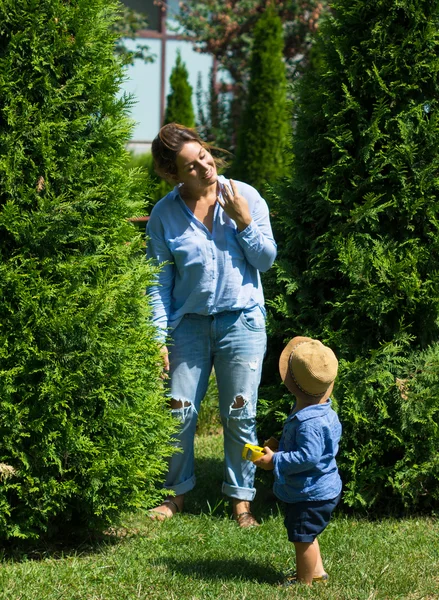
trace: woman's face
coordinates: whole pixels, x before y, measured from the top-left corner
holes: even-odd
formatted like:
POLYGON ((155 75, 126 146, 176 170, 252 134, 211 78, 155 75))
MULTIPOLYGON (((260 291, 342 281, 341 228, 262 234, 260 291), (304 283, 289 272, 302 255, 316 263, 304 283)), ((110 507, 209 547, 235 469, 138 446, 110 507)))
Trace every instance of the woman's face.
POLYGON ((217 178, 217 169, 212 155, 196 141, 192 141, 184 144, 176 159, 177 173, 176 179, 179 183, 183 183, 187 188, 196 191, 208 187, 216 182, 217 178))

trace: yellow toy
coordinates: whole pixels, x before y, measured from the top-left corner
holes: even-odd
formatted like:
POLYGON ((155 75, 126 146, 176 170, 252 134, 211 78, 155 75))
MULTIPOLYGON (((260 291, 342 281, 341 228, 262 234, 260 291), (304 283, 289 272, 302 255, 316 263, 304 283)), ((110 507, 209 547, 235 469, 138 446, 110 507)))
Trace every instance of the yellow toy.
POLYGON ((262 447, 250 444, 246 444, 243 448, 242 454, 242 458, 246 460, 253 461, 257 460, 262 457, 265 453, 262 447))

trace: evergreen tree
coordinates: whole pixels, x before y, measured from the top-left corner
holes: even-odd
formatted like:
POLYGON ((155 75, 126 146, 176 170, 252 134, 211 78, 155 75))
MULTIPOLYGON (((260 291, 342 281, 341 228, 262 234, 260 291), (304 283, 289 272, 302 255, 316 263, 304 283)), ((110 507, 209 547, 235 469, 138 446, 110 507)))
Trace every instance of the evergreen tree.
POLYGON ((169 439, 175 426, 164 406, 160 382, 160 356, 143 291, 155 275, 155 268, 144 260, 143 240, 126 218, 145 212, 135 174, 126 168, 128 155, 124 148, 132 128, 127 117, 130 100, 117 94, 124 74, 114 55, 115 35, 111 33, 116 6, 106 0, 0 0, 0 110, 0 360, 0 538, 33 537, 67 526, 100 526, 111 522, 123 510, 146 506, 157 500, 156 484, 166 469, 163 458, 169 453, 169 439))
POLYGON ((427 407, 419 404, 422 395, 431 398, 424 351, 438 365, 439 289, 439 101, 439 3, 428 0, 402 0, 396 3, 379 0, 336 0, 333 14, 320 29, 317 66, 300 81, 295 128, 293 178, 273 202, 274 224, 278 246, 277 287, 270 287, 273 333, 271 348, 277 352, 286 338, 298 334, 318 337, 330 345, 342 360, 338 385, 335 391, 345 429, 341 459, 351 506, 370 506, 376 502, 432 506, 439 498, 439 467, 437 459, 439 405, 437 398, 427 407), (404 409, 411 401, 418 404, 410 419, 404 418, 404 409), (428 431, 430 438, 420 445, 414 441, 428 431), (404 481, 412 462, 411 480, 404 481))
POLYGON ((202 138, 214 146, 220 148, 229 148, 233 146, 235 137, 232 124, 230 118, 230 93, 227 88, 226 84, 223 83, 218 86, 216 80, 216 73, 212 67, 209 74, 208 89, 205 93, 202 87, 201 73, 199 73, 196 92, 197 108, 197 129, 202 138))
POLYGON ((174 122, 179 123, 188 127, 195 127, 195 116, 192 101, 192 88, 188 80, 188 72, 185 64, 181 58, 180 52, 178 49, 175 64, 172 70, 170 78, 170 93, 167 97, 167 103, 164 124, 174 122))
POLYGON ((438 338, 439 246, 437 214, 439 208, 437 171, 439 163, 438 110, 439 33, 436 26, 438 3, 419 0, 390 4, 379 0, 346 2, 342 0, 334 6, 335 14, 324 27, 320 40, 321 65, 304 77, 300 86, 294 152, 294 177, 279 203, 277 228, 283 230, 286 239, 278 255, 288 284, 286 298, 290 314, 294 316, 294 328, 324 336, 343 356, 354 357, 360 352, 369 350, 405 331, 414 336, 414 343, 423 346, 438 338))
POLYGON ((271 4, 256 23, 250 70, 250 79, 247 96, 247 101, 239 133, 237 150, 233 170, 237 177, 261 189, 266 182, 272 182, 286 173, 286 147, 289 130, 287 106, 287 89, 285 67, 283 56, 283 45, 282 22, 271 4))

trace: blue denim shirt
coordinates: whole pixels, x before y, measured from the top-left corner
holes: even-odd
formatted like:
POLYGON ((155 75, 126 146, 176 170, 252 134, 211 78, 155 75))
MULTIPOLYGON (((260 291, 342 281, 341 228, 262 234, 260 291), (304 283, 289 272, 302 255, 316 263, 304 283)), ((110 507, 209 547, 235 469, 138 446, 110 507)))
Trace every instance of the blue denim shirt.
POLYGON ((289 415, 285 423, 278 451, 273 456, 275 481, 273 490, 278 498, 288 503, 294 503, 306 500, 313 501, 328 500, 337 497, 341 491, 342 485, 335 458, 338 451, 342 428, 337 415, 331 406, 330 398, 326 403, 313 405, 307 407, 289 415))
MULTIPOLYGON (((215 204, 212 234, 192 213, 180 196, 178 186, 154 206, 147 227, 147 256, 162 266, 154 285, 148 289, 153 309, 153 319, 159 330, 159 337, 164 340, 167 328, 174 329, 186 313, 206 315, 265 305, 259 272, 268 270, 276 258, 276 247, 271 228, 267 204, 255 189, 247 184, 236 181, 238 189, 248 202, 252 221, 242 232, 238 231, 235 223, 224 211, 219 203, 215 204)), ((229 183, 224 177, 219 176, 219 182, 229 183)))

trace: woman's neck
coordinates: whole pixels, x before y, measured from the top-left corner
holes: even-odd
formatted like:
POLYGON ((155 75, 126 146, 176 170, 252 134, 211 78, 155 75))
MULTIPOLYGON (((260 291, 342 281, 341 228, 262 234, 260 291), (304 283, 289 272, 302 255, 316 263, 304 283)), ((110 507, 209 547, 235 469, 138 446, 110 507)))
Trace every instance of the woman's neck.
POLYGON ((188 189, 187 185, 183 184, 179 189, 180 195, 183 199, 183 200, 189 204, 194 204, 199 202, 211 205, 215 203, 217 198, 218 193, 217 188, 217 182, 206 187, 205 188, 201 187, 195 190, 188 189))

